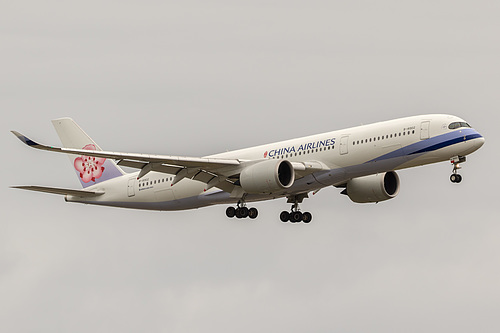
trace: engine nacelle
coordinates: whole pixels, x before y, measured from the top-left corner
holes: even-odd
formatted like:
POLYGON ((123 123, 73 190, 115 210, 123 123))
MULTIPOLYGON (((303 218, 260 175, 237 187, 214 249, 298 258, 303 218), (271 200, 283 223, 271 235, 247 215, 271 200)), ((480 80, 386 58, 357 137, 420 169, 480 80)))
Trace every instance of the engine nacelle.
POLYGON ((272 159, 257 163, 245 168, 240 174, 240 183, 242 188, 248 193, 271 193, 286 189, 293 185, 295 178, 295 172, 291 163, 285 160, 276 160, 272 159))
POLYGON ((394 171, 390 172, 367 176, 353 179, 347 182, 346 193, 353 202, 360 203, 371 203, 383 201, 396 197, 399 192, 400 184, 399 177, 394 171))

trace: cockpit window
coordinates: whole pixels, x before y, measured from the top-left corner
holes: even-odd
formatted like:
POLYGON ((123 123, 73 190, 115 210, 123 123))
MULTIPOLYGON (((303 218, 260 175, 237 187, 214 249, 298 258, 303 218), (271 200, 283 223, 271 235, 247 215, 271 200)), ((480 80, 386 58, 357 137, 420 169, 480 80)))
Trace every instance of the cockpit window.
POLYGON ((447 127, 451 130, 460 128, 465 127, 469 128, 471 127, 468 123, 464 122, 453 122, 447 127))

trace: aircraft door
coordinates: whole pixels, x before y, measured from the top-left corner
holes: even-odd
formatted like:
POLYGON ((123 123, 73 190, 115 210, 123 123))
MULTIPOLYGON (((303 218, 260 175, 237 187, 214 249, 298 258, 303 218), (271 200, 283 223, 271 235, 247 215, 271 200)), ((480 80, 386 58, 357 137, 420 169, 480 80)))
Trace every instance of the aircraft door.
POLYGON ((421 124, 421 133, 420 131, 421 136, 421 140, 425 140, 430 138, 429 128, 430 126, 430 121, 423 121, 421 124))
POLYGON ((349 136, 347 135, 343 136, 342 135, 340 142, 340 154, 343 155, 347 154, 348 152, 349 136))
POLYGON ((134 190, 135 182, 136 178, 132 178, 128 180, 128 197, 133 197, 135 194, 135 188, 134 190))

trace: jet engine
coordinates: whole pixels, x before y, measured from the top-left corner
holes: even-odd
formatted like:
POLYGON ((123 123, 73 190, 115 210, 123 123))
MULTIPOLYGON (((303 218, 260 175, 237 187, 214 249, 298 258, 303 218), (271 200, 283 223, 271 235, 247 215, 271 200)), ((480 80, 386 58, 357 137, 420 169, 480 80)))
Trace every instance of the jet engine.
POLYGON ((271 193, 286 189, 293 185, 295 178, 295 172, 291 163, 285 160, 276 160, 272 159, 270 160, 263 161, 247 167, 240 172, 240 183, 242 188, 248 193, 271 193))
POLYGON ((400 184, 398 175, 393 171, 389 172, 383 173, 363 177, 355 178, 347 182, 347 188, 341 193, 348 195, 353 202, 360 203, 371 203, 383 201, 396 197, 399 192, 400 184))

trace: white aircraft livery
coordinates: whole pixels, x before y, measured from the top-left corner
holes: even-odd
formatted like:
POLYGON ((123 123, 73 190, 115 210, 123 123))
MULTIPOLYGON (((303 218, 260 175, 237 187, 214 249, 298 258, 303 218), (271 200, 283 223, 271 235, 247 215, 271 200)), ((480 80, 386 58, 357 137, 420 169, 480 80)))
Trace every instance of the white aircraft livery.
POLYGON ((280 219, 284 222, 310 222, 313 214, 299 210, 299 204, 312 193, 329 186, 337 187, 355 203, 375 203, 396 197, 400 188, 400 182, 396 170, 445 161, 452 161, 453 169, 450 179, 453 183, 461 183, 462 177, 458 171, 468 155, 479 149, 486 140, 464 120, 452 115, 431 114, 404 118, 351 128, 202 157, 188 157, 104 151, 70 118, 56 119, 52 121, 64 147, 55 147, 38 143, 17 132, 12 131, 21 141, 33 148, 68 154, 74 169, 83 189, 70 189, 41 186, 12 186, 16 188, 64 195, 67 202, 71 202, 127 208, 165 211, 190 209, 219 204, 229 204, 225 214, 231 218, 256 218, 259 212, 255 207, 248 208, 247 203, 286 197, 292 210, 281 212, 280 219), (138 169, 135 173, 125 173, 120 166, 138 169))

